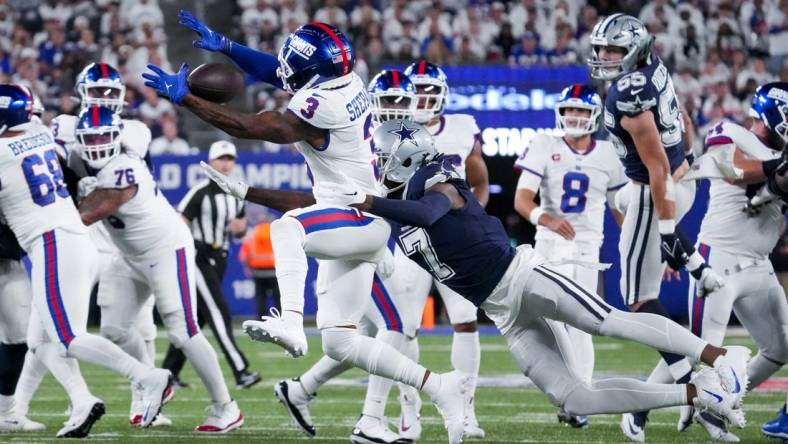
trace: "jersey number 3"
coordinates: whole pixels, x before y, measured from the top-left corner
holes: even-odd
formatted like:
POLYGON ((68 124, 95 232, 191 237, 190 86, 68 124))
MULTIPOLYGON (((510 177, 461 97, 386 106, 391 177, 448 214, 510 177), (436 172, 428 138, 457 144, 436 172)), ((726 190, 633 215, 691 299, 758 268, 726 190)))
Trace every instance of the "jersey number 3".
POLYGON ((435 251, 425 230, 421 228, 412 228, 402 233, 399 237, 400 244, 404 252, 408 257, 418 253, 423 257, 424 261, 430 269, 430 273, 440 281, 443 281, 452 277, 456 273, 450 267, 439 260, 435 251))
POLYGON ((589 188, 589 176, 583 173, 575 171, 570 171, 564 176, 563 183, 563 188, 564 192, 562 196, 560 206, 563 213, 579 213, 584 211, 587 199, 586 195, 589 188))
POLYGON ((64 181, 64 176, 54 150, 48 150, 43 153, 43 157, 37 154, 33 154, 26 157, 22 160, 22 167, 25 178, 28 184, 33 202, 42 207, 54 203, 56 199, 55 193, 62 198, 68 198, 69 194, 64 181))

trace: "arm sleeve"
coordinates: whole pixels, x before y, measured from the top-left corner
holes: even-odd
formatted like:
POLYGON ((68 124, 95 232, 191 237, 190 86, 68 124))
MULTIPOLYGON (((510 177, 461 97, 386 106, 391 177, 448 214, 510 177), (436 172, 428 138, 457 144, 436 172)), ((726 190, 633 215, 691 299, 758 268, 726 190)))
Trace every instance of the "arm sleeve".
POLYGON ((428 227, 434 223, 448 212, 451 208, 451 201, 445 194, 438 192, 428 192, 418 200, 399 200, 373 197, 370 213, 389 219, 404 225, 423 227, 428 227))
POLYGON ((231 42, 229 49, 224 53, 255 81, 264 82, 283 90, 283 85, 281 79, 277 76, 276 71, 279 66, 278 57, 255 50, 235 42, 231 42))

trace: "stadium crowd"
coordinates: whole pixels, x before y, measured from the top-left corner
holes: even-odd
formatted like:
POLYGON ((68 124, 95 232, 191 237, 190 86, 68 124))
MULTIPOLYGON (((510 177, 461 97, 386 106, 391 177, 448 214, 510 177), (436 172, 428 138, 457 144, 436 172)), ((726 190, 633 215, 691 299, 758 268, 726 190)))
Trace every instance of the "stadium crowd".
MULTIPOLYGON (((356 71, 366 80, 386 63, 405 63, 422 56, 438 64, 508 64, 512 66, 562 66, 583 63, 589 51, 587 36, 597 19, 614 11, 630 13, 644 21, 656 38, 658 52, 673 73, 677 92, 701 132, 707 123, 723 117, 741 121, 756 85, 779 79, 788 80, 788 0, 656 0, 648 2, 629 0, 523 0, 507 2, 472 0, 313 1, 297 0, 236 0, 233 26, 226 26, 232 39, 274 54, 288 34, 301 24, 311 20, 331 22, 347 33, 359 51, 356 71)), ((44 101, 48 116, 73 111, 79 104, 72 98, 75 75, 90 61, 102 60, 120 69, 127 86, 128 112, 147 123, 159 139, 157 152, 188 153, 193 151, 178 133, 178 113, 168 101, 158 99, 150 89, 142 88, 140 74, 150 62, 171 71, 172 67, 168 60, 165 17, 157 0, 0 0, 0 79, 28 84, 44 101)), ((287 95, 261 86, 251 89, 250 104, 258 109, 281 109, 287 101, 287 95)), ((281 148, 270 144, 263 147, 274 151, 281 148)))

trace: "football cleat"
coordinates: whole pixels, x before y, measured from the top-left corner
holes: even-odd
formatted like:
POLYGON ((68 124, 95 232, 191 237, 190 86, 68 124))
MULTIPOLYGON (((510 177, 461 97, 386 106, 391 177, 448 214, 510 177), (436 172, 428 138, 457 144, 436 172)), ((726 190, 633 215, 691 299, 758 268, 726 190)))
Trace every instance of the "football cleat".
POLYGON ((94 397, 93 399, 89 400, 80 406, 76 406, 72 409, 72 413, 69 419, 64 423, 64 427, 57 432, 56 437, 61 438, 84 438, 88 436, 91 429, 95 422, 99 420, 106 412, 105 404, 99 399, 94 397))
POLYGON ((736 396, 723 389, 720 379, 717 372, 710 368, 703 368, 695 374, 690 382, 695 386, 697 396, 692 400, 695 407, 699 412, 710 411, 727 420, 733 425, 740 428, 744 427, 746 423, 744 412, 740 409, 734 407, 736 396))
POLYGON ((252 373, 245 371, 241 372, 236 379, 236 389, 246 389, 250 388, 258 383, 262 381, 262 377, 256 372, 252 372, 252 373))
POLYGON ((140 393, 142 405, 142 417, 139 422, 139 427, 148 427, 160 412, 163 405, 173 398, 174 392, 172 385, 172 374, 167 370, 155 368, 148 373, 148 375, 139 381, 136 388, 140 393))
POLYGON ((784 404, 782 408, 778 413, 778 417, 764 424, 761 429, 763 434, 769 437, 781 439, 784 441, 788 440, 788 413, 786 413, 786 407, 784 404))
POLYGON ((587 416, 574 416, 570 415, 562 409, 558 412, 557 416, 559 423, 564 423, 573 428, 579 428, 583 429, 587 428, 589 423, 587 416))
POLYGON ((213 434, 224 434, 241 427, 244 423, 244 418, 235 400, 221 405, 214 404, 210 406, 210 412, 204 423, 196 427, 195 430, 198 433, 213 434))
POLYGON ((29 419, 24 415, 20 415, 12 411, 6 414, 0 416, 0 433, 19 432, 32 432, 45 430, 45 425, 29 419))
POLYGON ((695 410, 693 406, 686 405, 684 406, 680 406, 680 414, 679 419, 677 423, 677 428, 678 432, 683 432, 691 426, 693 422, 693 417, 695 413, 695 410))
MULTIPOLYGON (((463 396, 465 397, 464 420, 464 428, 463 437, 471 439, 483 439, 485 436, 485 432, 479 425, 475 412, 474 398, 473 393, 467 393, 463 396)), ((469 376, 472 378, 476 376, 469 376)))
POLYGON ((736 436, 728 431, 725 421, 711 412, 706 411, 697 413, 694 415, 695 421, 702 425, 709 435, 712 440, 720 442, 738 442, 741 440, 736 436))
POLYGON ((387 418, 378 418, 365 415, 361 415, 352 432, 350 439, 354 444, 409 444, 413 442, 412 440, 403 438, 389 429, 387 418))
POLYGON ((247 335, 253 340, 261 342, 268 342, 276 344, 285 349, 289 355, 295 358, 303 356, 308 352, 308 346, 303 327, 304 326, 281 317, 276 309, 272 307, 271 312, 271 316, 262 316, 261 321, 253 320, 248 320, 243 322, 242 326, 247 335))
POLYGON ((422 403, 418 391, 409 387, 399 397, 400 401, 401 413, 399 423, 399 435, 414 442, 420 440, 422 428, 420 420, 420 411, 422 403))
POLYGON ((309 410, 309 406, 316 395, 315 393, 311 395, 306 392, 300 382, 299 378, 292 378, 294 379, 280 381, 274 386, 275 396, 286 409, 293 422, 302 433, 309 437, 314 437, 316 434, 316 430, 312 422, 309 410))
POLYGON ((631 441, 636 442, 645 442, 645 430, 646 422, 648 421, 647 412, 639 412, 635 413, 626 413, 622 415, 622 419, 620 423, 620 427, 625 436, 631 441))
POLYGON ((465 386, 469 377, 455 370, 441 375, 441 386, 438 392, 432 397, 432 401, 440 413, 443 418, 445 427, 448 433, 448 438, 449 444, 461 443, 464 431, 464 408, 465 404, 464 400, 465 386))
POLYGON ((732 396, 733 408, 740 409, 748 384, 748 380, 747 365, 751 356, 751 352, 749 348, 741 346, 725 346, 726 354, 716 359, 714 363, 714 368, 719 376, 722 388, 732 396))

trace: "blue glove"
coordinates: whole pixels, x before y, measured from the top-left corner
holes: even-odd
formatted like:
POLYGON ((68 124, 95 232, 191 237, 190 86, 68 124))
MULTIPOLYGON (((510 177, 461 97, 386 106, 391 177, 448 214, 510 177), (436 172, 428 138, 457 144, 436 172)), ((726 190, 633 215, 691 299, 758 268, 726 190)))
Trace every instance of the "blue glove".
POLYGON ((187 78, 189 66, 184 63, 176 74, 169 74, 165 72, 157 66, 151 64, 147 65, 148 69, 154 72, 152 74, 143 72, 142 77, 147 80, 144 85, 149 87, 155 89, 158 95, 168 98, 172 102, 181 106, 182 99, 190 92, 187 83, 187 78))
POLYGON ((179 20, 179 24, 186 26, 199 34, 200 38, 193 41, 193 46, 197 48, 203 49, 214 52, 219 51, 225 51, 229 50, 231 40, 220 34, 212 30, 193 16, 191 12, 185 10, 181 10, 178 15, 179 20))

